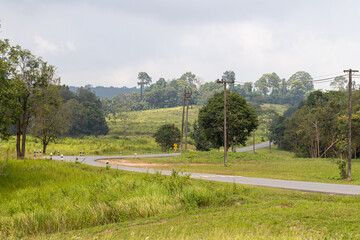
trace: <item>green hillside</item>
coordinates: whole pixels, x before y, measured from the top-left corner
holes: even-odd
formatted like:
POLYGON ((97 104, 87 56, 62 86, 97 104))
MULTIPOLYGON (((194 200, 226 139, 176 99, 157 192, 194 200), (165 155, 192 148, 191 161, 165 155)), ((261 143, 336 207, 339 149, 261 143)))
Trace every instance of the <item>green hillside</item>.
MULTIPOLYGON (((147 135, 151 135, 162 125, 166 123, 174 123, 181 130, 182 114, 182 107, 175 107, 173 108, 167 108, 150 110, 138 111, 130 112, 129 123, 127 134, 131 136, 147 135)), ((113 121, 108 120, 110 130, 109 134, 114 135, 123 135, 123 124, 119 120, 113 121)), ((197 118, 200 107, 198 106, 190 106, 188 114, 188 120, 190 124, 194 122, 197 118)))
MULTIPOLYGON (((130 112, 129 122, 128 123, 127 136, 150 136, 162 125, 166 123, 174 123, 181 130, 182 111, 182 107, 175 107, 173 108, 167 108, 150 110, 130 112)), ((110 130, 109 135, 123 135, 123 124, 120 120, 114 121, 108 120, 110 130)), ((263 104, 261 109, 273 109, 281 115, 289 107, 288 105, 270 104, 263 104)), ((190 106, 189 111, 188 120, 190 124, 190 130, 192 130, 191 124, 197 119, 199 110, 202 106, 190 106)), ((265 132, 265 125, 260 125, 256 131, 255 139, 255 143, 260 143, 267 140, 265 132)), ((245 145, 252 145, 254 139, 250 138, 245 145)))

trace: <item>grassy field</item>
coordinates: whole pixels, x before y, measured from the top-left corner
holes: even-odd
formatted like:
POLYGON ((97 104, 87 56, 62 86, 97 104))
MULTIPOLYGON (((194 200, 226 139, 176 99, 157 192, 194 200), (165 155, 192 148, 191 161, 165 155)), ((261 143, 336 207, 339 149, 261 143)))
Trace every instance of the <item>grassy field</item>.
POLYGON ((144 167, 162 170, 171 170, 175 168, 177 171, 203 173, 207 173, 253 177, 290 180, 321 182, 351 184, 360 184, 360 160, 356 159, 352 161, 352 182, 348 182, 340 178, 338 167, 334 159, 321 159, 295 158, 293 154, 289 152, 278 150, 273 145, 271 153, 266 149, 258 149, 255 153, 251 152, 240 153, 228 152, 228 167, 223 167, 223 152, 214 151, 206 152, 189 152, 180 156, 176 156, 167 158, 148 158, 126 159, 132 163, 138 163, 140 168, 142 163, 153 163, 154 165, 144 167))
MULTIPOLYGON (((129 126, 127 132, 128 136, 150 136, 162 125, 166 123, 174 123, 181 130, 182 111, 182 107, 173 107, 175 108, 158 109, 141 111, 131 112, 130 117, 129 126)), ((123 135, 123 129, 122 125, 120 121, 108 121, 111 135, 123 135)), ((260 125, 255 133, 255 143, 257 144, 266 141, 267 139, 264 126, 260 125)), ((189 110, 189 115, 188 120, 190 124, 190 130, 192 130, 192 123, 197 119, 199 110, 202 106, 192 106, 189 110)), ((286 110, 287 110, 288 106, 287 105, 265 104, 261 106, 264 109, 272 109, 281 114, 286 110)), ((246 143, 246 147, 253 144, 253 139, 251 136, 246 143)))
MULTIPOLYGON (((174 123, 181 130, 182 116, 182 107, 175 107, 173 108, 159 109, 130 112, 130 116, 129 127, 127 131, 128 135, 133 136, 137 136, 141 135, 150 136, 157 131, 160 126, 167 123, 174 123)), ((110 130, 109 134, 116 135, 123 135, 123 129, 122 125, 120 121, 112 122, 114 121, 108 121, 110 130)), ((197 118, 200 106, 190 106, 188 114, 188 120, 191 125, 197 118)))
POLYGON ((30 160, 20 161, 8 160, 6 167, 2 171, 0 177, 0 239, 26 238, 43 239, 356 239, 360 237, 358 226, 360 219, 360 197, 334 196, 238 185, 195 180, 173 174, 172 178, 165 176, 124 172, 113 169, 97 168, 74 163, 58 162, 47 160, 30 160))
MULTIPOLYGON (((128 130, 129 137, 124 139, 120 122, 115 123, 109 120, 110 132, 108 136, 76 138, 65 138, 59 139, 54 143, 50 143, 47 148, 47 153, 57 154, 58 150, 61 154, 68 155, 79 155, 80 151, 86 155, 119 155, 121 151, 123 155, 129 154, 131 155, 135 153, 139 154, 158 153, 162 152, 153 139, 152 135, 162 124, 169 123, 174 123, 177 127, 181 128, 181 121, 182 107, 176 107, 174 108, 160 109, 132 112, 131 115, 131 123, 128 130)), ((0 158, 7 156, 12 158, 16 157, 15 148, 15 137, 13 137, 7 142, 0 141, 0 158)), ((28 158, 33 157, 34 150, 38 151, 43 148, 40 141, 28 135, 26 146, 26 155, 28 158)), ((256 132, 255 143, 260 143, 266 140, 266 136, 264 127, 260 126, 256 132)), ((193 123, 197 118, 200 106, 193 106, 189 111, 189 124, 193 123)), ((285 105, 264 104, 262 108, 270 108, 274 109, 280 113, 286 109, 285 105)), ((189 149, 194 151, 195 147, 192 144, 191 138, 189 136, 189 149)), ((253 141, 252 136, 246 143, 247 146, 252 145, 253 141)))
MULTIPOLYGON (((135 153, 140 154, 158 153, 162 152, 161 148, 156 143, 153 137, 137 137, 135 136, 127 138, 120 137, 116 135, 109 135, 109 136, 77 138, 68 138, 59 139, 54 143, 50 143, 47 148, 47 156, 51 153, 56 154, 56 156, 59 150, 61 154, 73 156, 79 155, 81 150, 83 155, 91 156, 96 155, 108 156, 113 155, 120 155, 120 151, 124 155, 131 155, 135 153)), ((0 142, 0 159, 6 157, 6 155, 11 158, 16 158, 16 138, 12 137, 8 142, 0 142)), ((34 150, 38 151, 43 148, 40 141, 28 135, 26 145, 26 157, 30 158, 34 156, 34 150)))

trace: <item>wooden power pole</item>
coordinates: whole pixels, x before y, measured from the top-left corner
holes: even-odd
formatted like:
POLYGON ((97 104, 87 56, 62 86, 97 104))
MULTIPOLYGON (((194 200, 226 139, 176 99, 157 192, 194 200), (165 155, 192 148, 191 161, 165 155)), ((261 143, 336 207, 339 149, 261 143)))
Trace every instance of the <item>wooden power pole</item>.
POLYGON ((227 150, 228 152, 227 145, 227 127, 226 110, 226 84, 229 83, 234 83, 234 81, 226 81, 223 77, 221 80, 217 79, 216 83, 220 83, 224 84, 224 165, 226 168, 227 164, 227 150))
POLYGON ((185 109, 186 95, 186 88, 185 86, 184 93, 184 100, 183 104, 182 119, 181 135, 180 150, 180 154, 182 154, 183 138, 184 122, 185 109))
POLYGON ((188 89, 185 94, 187 102, 186 116, 185 129, 185 152, 187 152, 187 141, 188 125, 188 117, 189 103, 192 93, 191 89, 188 89))
POLYGON ((348 70, 344 70, 345 73, 349 73, 348 93, 348 180, 351 180, 351 160, 352 156, 351 145, 352 142, 351 137, 351 129, 352 111, 351 99, 352 89, 352 73, 359 72, 358 70, 354 70, 350 69, 348 70))

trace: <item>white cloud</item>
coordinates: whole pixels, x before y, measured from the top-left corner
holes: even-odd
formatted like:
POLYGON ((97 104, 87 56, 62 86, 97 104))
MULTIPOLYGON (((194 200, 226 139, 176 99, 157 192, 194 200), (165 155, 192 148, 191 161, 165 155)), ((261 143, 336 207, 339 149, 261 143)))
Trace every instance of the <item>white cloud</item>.
POLYGON ((53 54, 57 54, 59 51, 59 47, 55 44, 39 36, 35 36, 34 38, 36 46, 35 47, 35 54, 40 55, 49 54, 47 53, 53 54))
POLYGON ((56 44, 38 35, 34 37, 35 45, 35 53, 36 55, 40 55, 42 56, 50 54, 51 55, 57 55, 61 53, 72 52, 76 51, 76 49, 75 45, 72 41, 68 41, 60 43, 61 44, 56 44))

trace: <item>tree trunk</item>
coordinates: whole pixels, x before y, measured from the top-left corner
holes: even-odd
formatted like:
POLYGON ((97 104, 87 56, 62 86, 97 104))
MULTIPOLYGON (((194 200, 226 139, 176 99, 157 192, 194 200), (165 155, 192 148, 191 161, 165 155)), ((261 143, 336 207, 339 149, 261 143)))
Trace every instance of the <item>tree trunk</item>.
POLYGON ((25 110, 23 115, 22 130, 22 140, 21 155, 21 159, 24 159, 25 155, 25 151, 26 145, 25 147, 26 142, 26 138, 27 124, 27 111, 25 110))
POLYGON ((269 151, 271 154, 271 139, 269 139, 269 151))
POLYGON ((46 154, 46 150, 47 144, 46 140, 43 140, 43 154, 45 155, 46 154))
POLYGON ((17 123, 17 138, 16 145, 17 159, 20 159, 21 156, 20 151, 21 134, 21 130, 20 126, 21 126, 20 120, 18 120, 17 123))

